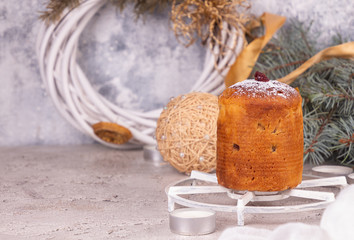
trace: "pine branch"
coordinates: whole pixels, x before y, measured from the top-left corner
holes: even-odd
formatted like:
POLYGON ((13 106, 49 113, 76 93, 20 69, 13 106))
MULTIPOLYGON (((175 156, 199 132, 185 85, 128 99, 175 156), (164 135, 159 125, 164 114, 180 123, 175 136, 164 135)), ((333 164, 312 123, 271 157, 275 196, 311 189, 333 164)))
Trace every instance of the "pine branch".
MULTIPOLYGON (((304 129, 304 161, 319 164, 330 159, 335 159, 343 164, 354 164, 354 145, 353 141, 354 127, 354 59, 333 59, 320 62, 313 66, 301 75, 291 86, 299 88, 303 99, 304 129)), ((256 71, 260 71, 266 73, 272 79, 278 79, 288 74, 297 68, 302 62, 317 53, 316 44, 308 34, 310 27, 300 22, 293 21, 290 27, 281 30, 277 37, 272 39, 268 45, 264 49, 257 62, 252 74, 256 71)), ((341 38, 337 36, 336 41, 341 38)))
POLYGON ((336 109, 332 109, 327 115, 320 120, 321 124, 318 128, 317 132, 316 133, 307 147, 305 147, 304 154, 305 155, 312 153, 310 154, 314 155, 310 158, 310 162, 317 164, 323 163, 324 159, 320 156, 324 156, 323 155, 328 157, 330 155, 329 151, 321 149, 323 151, 319 151, 320 149, 316 151, 316 147, 319 148, 318 143, 322 144, 319 138, 321 137, 323 132, 330 122, 332 118, 332 116, 336 109))
POLYGON ((354 101, 354 96, 352 96, 345 94, 335 94, 337 95, 331 94, 325 94, 326 97, 338 98, 342 98, 352 101, 354 101))
POLYGON ((352 134, 350 138, 342 138, 338 141, 342 144, 345 144, 346 146, 350 146, 349 145, 354 143, 354 134, 352 134))
POLYGON ((327 143, 331 145, 330 149, 337 152, 337 157, 339 161, 343 164, 350 164, 354 163, 354 132, 353 128, 354 124, 354 118, 351 116, 346 119, 342 118, 337 124, 330 124, 330 128, 326 130, 331 136, 331 138, 327 139, 327 143))
POLYGON ((267 75, 269 74, 267 73, 274 71, 285 68, 291 66, 299 66, 307 60, 298 60, 300 61, 296 61, 292 62, 277 66, 273 68, 269 69, 264 73, 267 75))

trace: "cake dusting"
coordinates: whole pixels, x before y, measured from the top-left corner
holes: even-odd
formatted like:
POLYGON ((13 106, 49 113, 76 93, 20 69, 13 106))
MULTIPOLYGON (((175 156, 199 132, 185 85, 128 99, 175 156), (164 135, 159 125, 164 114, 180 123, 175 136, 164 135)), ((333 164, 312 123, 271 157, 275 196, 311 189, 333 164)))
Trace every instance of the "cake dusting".
POLYGON ((298 92, 295 89, 284 83, 282 83, 276 80, 261 81, 252 79, 248 79, 241 82, 239 82, 231 86, 230 88, 234 89, 236 91, 231 95, 250 95, 254 97, 275 96, 279 96, 285 98, 292 96, 298 92))

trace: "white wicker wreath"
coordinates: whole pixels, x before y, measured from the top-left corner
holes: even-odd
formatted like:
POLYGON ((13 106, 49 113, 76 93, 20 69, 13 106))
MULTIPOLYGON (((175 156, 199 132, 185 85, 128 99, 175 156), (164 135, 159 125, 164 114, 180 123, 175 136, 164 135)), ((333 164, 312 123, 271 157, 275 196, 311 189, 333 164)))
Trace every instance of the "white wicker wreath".
MULTIPOLYGON (((120 107, 110 102, 94 90, 84 73, 76 61, 79 37, 83 30, 94 15, 109 0, 85 0, 78 7, 66 12, 60 21, 54 24, 47 25, 43 23, 39 31, 36 49, 38 57, 41 76, 50 95, 59 111, 74 127, 90 136, 100 143, 113 147, 123 149, 134 148, 143 144, 155 144, 155 140, 153 136, 156 126, 156 122, 162 109, 157 109, 146 112, 140 112, 134 111, 120 107), (127 128, 132 132, 133 138, 126 144, 118 145, 105 142, 95 135, 92 128, 92 124, 103 121, 116 123, 127 128)), ((229 47, 228 53, 218 59, 218 68, 224 70, 220 73, 214 66, 215 60, 215 56, 219 55, 219 46, 217 45, 211 50, 207 50, 206 57, 202 74, 192 87, 190 92, 196 91, 207 92, 217 95, 224 89, 223 75, 227 73, 230 65, 235 61, 236 57, 242 49, 243 41, 242 37, 232 28, 231 32, 223 32, 222 35, 221 43, 229 47), (232 48, 236 42, 236 48, 232 48)), ((225 22, 225 30, 229 26, 225 22)))

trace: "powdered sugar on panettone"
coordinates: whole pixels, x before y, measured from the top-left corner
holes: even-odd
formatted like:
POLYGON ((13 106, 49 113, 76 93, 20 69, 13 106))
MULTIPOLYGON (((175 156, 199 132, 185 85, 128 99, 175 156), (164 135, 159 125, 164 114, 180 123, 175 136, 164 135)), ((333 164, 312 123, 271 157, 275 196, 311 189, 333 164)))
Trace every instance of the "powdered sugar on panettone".
POLYGON ((257 81, 253 79, 249 79, 241 82, 239 82, 231 86, 235 91, 232 95, 247 95, 253 97, 279 96, 285 98, 292 96, 298 92, 293 88, 286 84, 275 80, 271 80, 266 82, 257 81))

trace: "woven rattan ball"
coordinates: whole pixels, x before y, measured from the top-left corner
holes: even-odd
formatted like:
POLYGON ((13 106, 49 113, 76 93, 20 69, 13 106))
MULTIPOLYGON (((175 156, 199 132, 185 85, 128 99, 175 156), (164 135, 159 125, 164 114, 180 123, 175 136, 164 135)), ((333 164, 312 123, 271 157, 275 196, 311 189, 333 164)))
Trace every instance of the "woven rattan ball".
POLYGON ((218 108, 218 97, 209 93, 193 92, 188 94, 172 98, 162 112, 157 122, 156 137, 158 148, 165 161, 167 161, 180 172, 190 173, 193 170, 197 170, 207 172, 214 170, 216 166, 216 143, 218 108))

